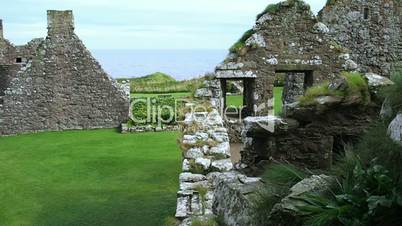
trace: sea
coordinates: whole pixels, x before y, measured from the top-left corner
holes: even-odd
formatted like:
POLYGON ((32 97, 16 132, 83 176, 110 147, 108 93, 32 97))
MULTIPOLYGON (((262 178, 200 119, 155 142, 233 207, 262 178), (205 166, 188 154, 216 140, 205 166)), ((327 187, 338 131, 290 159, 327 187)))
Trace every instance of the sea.
POLYGON ((228 54, 228 50, 144 50, 101 50, 91 50, 94 56, 99 62, 107 73, 114 78, 124 78, 139 77, 154 73, 155 72, 162 72, 170 75, 177 80, 184 80, 202 76, 209 72, 213 72, 217 64, 223 61, 228 54))

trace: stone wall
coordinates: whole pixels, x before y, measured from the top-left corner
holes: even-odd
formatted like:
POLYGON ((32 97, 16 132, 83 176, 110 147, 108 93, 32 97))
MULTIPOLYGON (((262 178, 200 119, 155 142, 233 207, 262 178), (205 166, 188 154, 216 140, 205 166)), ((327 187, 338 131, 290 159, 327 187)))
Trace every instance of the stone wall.
POLYGON ((24 51, 32 55, 32 59, 22 66, 16 77, 11 80, 3 98, 3 103, 0 107, 0 134, 5 135, 41 131, 53 131, 71 129, 115 128, 128 119, 129 109, 129 93, 108 76, 86 48, 79 38, 75 35, 71 11, 48 11, 48 35, 45 40, 32 42, 24 51))
MULTIPOLYGON (((356 143, 370 125, 378 119, 382 103, 377 101, 378 90, 383 86, 387 86, 393 83, 385 77, 368 73, 365 76, 368 81, 370 95, 366 98, 371 101, 365 102, 361 96, 351 95, 343 97, 321 96, 315 99, 316 103, 312 105, 303 105, 298 102, 288 106, 282 117, 269 116, 263 117, 250 117, 245 119, 242 134, 244 147, 241 153, 242 160, 240 161, 247 167, 244 172, 251 175, 257 175, 262 172, 265 166, 273 161, 282 162, 289 162, 302 167, 306 167, 310 169, 323 169, 330 168, 332 164, 333 155, 343 153, 345 146, 356 143)), ((344 89, 343 86, 335 82, 328 84, 335 89, 344 89)))
POLYGON ((402 52, 400 52, 399 45, 401 38, 400 5, 399 1, 387 0, 337 0, 335 1, 329 1, 319 14, 319 20, 328 26, 330 35, 334 37, 341 44, 351 50, 351 56, 361 67, 364 72, 373 72, 388 77, 390 76, 393 64, 397 63, 401 60, 402 52))
POLYGON ((0 65, 11 65, 15 63, 16 55, 16 50, 15 46, 11 44, 8 40, 4 39, 3 30, 3 23, 1 19, 0 22, 0 65))
POLYGON ((180 189, 178 192, 176 217, 183 222, 181 225, 189 225, 194 217, 198 217, 213 216, 212 209, 212 204, 214 197, 214 189, 215 185, 213 182, 221 173, 230 171, 234 168, 230 158, 230 146, 227 131, 223 126, 223 121, 216 109, 211 112, 199 112, 187 113, 185 120, 182 126, 183 136, 180 142, 181 147, 183 151, 183 163, 182 167, 183 173, 180 174, 180 189), (205 194, 202 194, 201 190, 206 190, 205 194))

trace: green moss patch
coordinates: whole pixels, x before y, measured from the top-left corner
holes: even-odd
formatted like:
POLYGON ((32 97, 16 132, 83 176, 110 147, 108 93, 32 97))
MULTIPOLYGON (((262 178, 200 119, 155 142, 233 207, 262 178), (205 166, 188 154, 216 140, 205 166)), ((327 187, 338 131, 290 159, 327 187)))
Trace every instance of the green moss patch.
POLYGON ((346 98, 351 97, 360 97, 363 103, 368 103, 370 100, 370 94, 368 89, 368 85, 366 81, 360 73, 354 72, 342 72, 341 75, 346 81, 348 87, 344 90, 333 90, 329 88, 330 84, 329 82, 325 82, 321 84, 308 88, 303 96, 299 98, 300 103, 302 106, 306 106, 313 105, 317 104, 316 98, 324 96, 329 96, 346 98))
POLYGON ((239 53, 241 49, 245 47, 245 42, 256 32, 252 29, 246 31, 240 39, 230 48, 230 52, 233 53, 239 53))

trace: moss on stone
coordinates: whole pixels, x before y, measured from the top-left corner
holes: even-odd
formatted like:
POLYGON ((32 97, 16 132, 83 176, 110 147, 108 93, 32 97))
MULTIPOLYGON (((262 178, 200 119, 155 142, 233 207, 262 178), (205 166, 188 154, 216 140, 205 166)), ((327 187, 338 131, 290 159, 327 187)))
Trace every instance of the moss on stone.
POLYGON ((355 72, 343 72, 339 75, 344 78, 345 78, 347 86, 346 90, 334 90, 330 89, 330 82, 324 82, 318 85, 308 88, 303 96, 299 98, 299 101, 302 106, 306 106, 313 105, 317 104, 316 98, 324 96, 340 97, 344 98, 353 97, 361 97, 362 104, 366 104, 370 102, 370 94, 368 89, 368 85, 366 81, 363 77, 361 73, 355 72))
POLYGON ((268 13, 273 14, 274 14, 280 11, 282 7, 283 8, 287 8, 296 6, 301 10, 310 9, 310 6, 302 0, 288 0, 274 4, 269 4, 264 10, 264 11, 257 15, 257 20, 261 18, 264 15, 268 13))
POLYGON ((239 53, 241 49, 245 47, 245 42, 256 32, 252 29, 246 31, 238 41, 230 48, 230 52, 233 53, 239 53))

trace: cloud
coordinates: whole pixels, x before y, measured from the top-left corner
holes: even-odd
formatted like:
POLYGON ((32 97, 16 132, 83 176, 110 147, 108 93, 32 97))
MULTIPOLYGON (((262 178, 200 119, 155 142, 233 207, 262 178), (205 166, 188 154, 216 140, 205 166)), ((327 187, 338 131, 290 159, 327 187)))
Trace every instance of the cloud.
MULTIPOLYGON (((276 0, 165 0, 85 0, 15 0, 2 3, 0 13, 5 21, 5 35, 13 42, 17 44, 23 44, 35 37, 44 37, 46 33, 46 9, 70 9, 74 10, 76 29, 77 34, 84 40, 88 47, 93 49, 112 48, 206 48, 216 48, 225 49, 238 39, 243 32, 253 26, 255 19, 255 15, 262 11, 270 3, 280 2, 276 0), (21 6, 25 6, 23 17, 21 13, 21 6)), ((325 0, 310 0, 315 13, 325 4, 325 0)))

